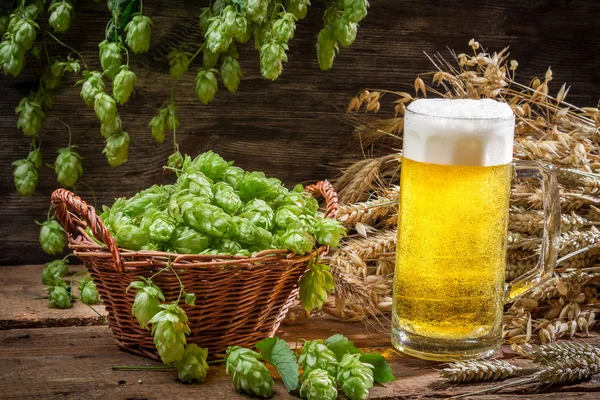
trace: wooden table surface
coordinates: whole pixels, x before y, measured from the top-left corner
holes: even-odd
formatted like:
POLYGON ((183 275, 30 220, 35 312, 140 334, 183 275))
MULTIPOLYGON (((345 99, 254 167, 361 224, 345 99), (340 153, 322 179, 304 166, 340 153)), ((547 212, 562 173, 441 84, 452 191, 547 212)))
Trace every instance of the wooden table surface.
MULTIPOLYGON (((47 308, 47 300, 34 298, 43 294, 40 279, 42 266, 2 267, 0 278, 0 398, 13 399, 81 399, 85 398, 116 399, 243 399, 248 397, 238 393, 232 388, 230 376, 226 375, 222 365, 211 367, 204 383, 187 385, 178 381, 176 371, 113 371, 111 367, 117 365, 149 366, 159 364, 139 356, 120 351, 113 341, 110 331, 96 312, 79 303, 69 310, 56 310, 47 308)), ((490 384, 454 385, 445 383, 439 378, 437 370, 444 368, 442 364, 424 361, 402 355, 392 349, 386 332, 369 332, 362 323, 346 323, 327 317, 315 317, 281 325, 278 335, 292 345, 301 337, 307 339, 325 338, 336 333, 343 333, 362 349, 383 354, 391 365, 397 380, 383 385, 376 385, 370 392, 370 399, 440 399, 484 388, 490 384)), ((580 384, 553 388, 549 391, 535 393, 524 389, 508 389, 497 393, 469 397, 482 400, 497 399, 600 399, 600 375, 591 380, 580 384)), ((274 399, 298 398, 288 394, 280 380, 276 379, 274 399)), ((515 357, 509 347, 504 346, 497 356, 506 358, 515 357)), ((600 339, 596 333, 584 341, 600 346, 600 339)), ((101 306, 95 306, 95 310, 103 315, 105 309, 101 306)), ((515 363, 526 363, 523 359, 515 363)))

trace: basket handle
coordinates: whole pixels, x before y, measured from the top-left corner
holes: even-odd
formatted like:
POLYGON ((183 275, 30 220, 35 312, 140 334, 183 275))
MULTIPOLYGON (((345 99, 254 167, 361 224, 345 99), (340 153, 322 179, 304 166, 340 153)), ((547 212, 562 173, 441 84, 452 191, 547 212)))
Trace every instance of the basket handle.
POLYGON ((324 180, 315 184, 305 187, 305 191, 315 196, 321 195, 325 199, 326 205, 325 212, 325 216, 332 219, 336 219, 337 214, 339 206, 338 197, 336 192, 331 184, 328 180, 324 180))
POLYGON ((96 213, 95 208, 89 205, 79 197, 72 192, 62 188, 58 188, 52 194, 51 201, 58 219, 64 228, 71 236, 76 237, 82 235, 79 229, 84 227, 82 220, 89 226, 95 238, 104 243, 111 252, 116 272, 123 272, 123 262, 121 257, 119 248, 115 240, 96 213))

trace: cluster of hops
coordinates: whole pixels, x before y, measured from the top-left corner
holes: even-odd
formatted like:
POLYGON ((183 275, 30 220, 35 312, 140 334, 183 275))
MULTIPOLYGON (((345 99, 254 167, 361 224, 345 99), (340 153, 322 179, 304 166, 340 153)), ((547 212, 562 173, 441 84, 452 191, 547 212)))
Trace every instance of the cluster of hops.
MULTIPOLYGON (((72 285, 69 285, 63 278, 68 272, 67 258, 71 255, 69 255, 64 258, 55 260, 46 264, 42 274, 42 282, 48 286, 44 289, 48 292, 49 306, 63 309, 72 307, 72 303, 78 298, 72 292, 72 285)), ((79 299, 85 304, 90 305, 98 303, 99 299, 99 293, 95 284, 88 273, 79 282, 78 288, 80 293, 79 299)))
POLYGON ((71 24, 73 17, 74 11, 72 2, 68 0, 53 0, 48 10, 49 14, 49 20, 48 18, 49 25, 53 28, 55 32, 64 32, 68 30, 71 24))
POLYGON ((362 19, 366 17, 369 5, 368 0, 338 0, 330 5, 326 10, 324 16, 324 25, 318 36, 317 45, 317 52, 320 68, 323 70, 329 70, 332 66, 340 45, 344 47, 350 46, 354 41, 357 34, 358 24, 362 19))
POLYGON ((61 278, 56 278, 46 289, 48 293, 49 306, 62 309, 71 308, 74 299, 71 291, 71 287, 61 278))
MULTIPOLYGON (((151 187, 128 199, 117 199, 111 208, 105 207, 101 218, 121 247, 133 250, 158 250, 182 253, 229 254, 247 256, 262 250, 280 248, 289 250, 297 254, 309 253, 319 244, 336 247, 346 231, 341 223, 325 218, 318 210, 318 202, 299 185, 291 191, 287 190, 278 179, 268 178, 261 172, 247 172, 210 151, 192 159, 186 156, 175 184, 151 187)), ((310 278, 311 282, 321 281, 310 278)))

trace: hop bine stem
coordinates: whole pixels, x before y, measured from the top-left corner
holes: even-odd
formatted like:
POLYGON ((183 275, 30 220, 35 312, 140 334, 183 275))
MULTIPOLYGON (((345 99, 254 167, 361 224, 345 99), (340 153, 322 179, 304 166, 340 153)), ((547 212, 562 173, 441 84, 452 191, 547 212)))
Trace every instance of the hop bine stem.
MULTIPOLYGON (((85 69, 89 69, 82 55, 76 50, 72 47, 64 43, 54 36, 51 32, 45 30, 45 34, 47 34, 52 37, 55 41, 64 47, 69 49, 73 52, 79 57, 85 68, 85 69)), ((44 42, 44 47, 46 51, 46 54, 49 61, 49 58, 45 44, 45 40, 44 42)))

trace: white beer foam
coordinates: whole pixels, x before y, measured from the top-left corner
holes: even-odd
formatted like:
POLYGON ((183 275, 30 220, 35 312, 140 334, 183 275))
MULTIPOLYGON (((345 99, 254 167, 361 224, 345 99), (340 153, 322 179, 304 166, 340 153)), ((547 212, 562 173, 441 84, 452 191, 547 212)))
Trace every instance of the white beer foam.
POLYGON ((404 129, 403 156, 409 159, 427 163, 446 165, 483 166, 503 165, 512 162, 514 127, 515 123, 513 111, 508 104, 489 99, 476 100, 468 99, 419 99, 410 104, 405 116, 404 129))

